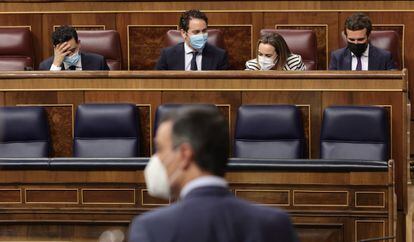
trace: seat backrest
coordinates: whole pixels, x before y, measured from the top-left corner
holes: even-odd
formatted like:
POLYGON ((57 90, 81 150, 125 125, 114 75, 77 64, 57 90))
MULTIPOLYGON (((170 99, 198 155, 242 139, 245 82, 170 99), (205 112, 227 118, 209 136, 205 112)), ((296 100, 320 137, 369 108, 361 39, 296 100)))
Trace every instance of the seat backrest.
MULTIPOLYGON (((209 29, 207 30, 208 34, 208 43, 214 46, 218 47, 222 49, 226 49, 226 48, 223 36, 222 31, 218 29, 209 29)), ((184 41, 179 30, 168 30, 166 34, 166 41, 165 45, 168 46, 166 47, 175 45, 184 41)))
POLYGON ((389 160, 389 128, 387 111, 383 107, 369 106, 333 106, 325 109, 323 117, 320 143, 321 155, 321 159, 350 159, 373 160, 389 160))
POLYGON ((114 30, 77 30, 79 40, 81 41, 81 51, 93 53, 98 54, 104 56, 111 71, 112 70, 122 70, 122 53, 119 33, 114 30))
POLYGON ((18 27, 14 28, 0 28, 0 71, 15 71, 29 69, 33 69, 34 65, 34 53, 33 40, 31 31, 27 28, 21 28, 18 27))
POLYGON ((78 106, 75 123, 74 148, 74 157, 111 157, 115 158, 136 157, 139 155, 139 123, 138 112, 136 106, 132 104, 84 104, 78 106))
POLYGON ((155 116, 154 125, 154 138, 157 130, 161 120, 162 120, 164 116, 170 114, 171 112, 175 112, 179 110, 180 108, 185 107, 197 107, 199 106, 205 108, 212 108, 217 109, 217 107, 213 104, 162 104, 157 107, 155 116))
POLYGON ((235 134, 234 156, 240 158, 281 158, 294 159, 303 158, 304 154, 304 131, 300 112, 296 106, 292 105, 243 105, 239 107, 237 116, 235 134))
MULTIPOLYGON (((369 38, 370 43, 376 47, 389 51, 392 55, 393 60, 395 65, 397 69, 401 69, 402 68, 401 57, 401 52, 400 40, 398 34, 393 30, 373 30, 375 31, 371 31, 369 38)), ((342 30, 341 47, 345 47, 347 44, 347 40, 344 32, 342 30)))
POLYGON ((315 32, 312 30, 288 29, 261 29, 261 35, 268 33, 276 33, 282 36, 286 42, 291 52, 295 54, 299 54, 302 58, 302 60, 306 67, 306 70, 317 70, 318 64, 317 40, 315 32))
POLYGON ((42 107, 0 107, 0 158, 40 158, 49 156, 49 131, 46 112, 42 107))

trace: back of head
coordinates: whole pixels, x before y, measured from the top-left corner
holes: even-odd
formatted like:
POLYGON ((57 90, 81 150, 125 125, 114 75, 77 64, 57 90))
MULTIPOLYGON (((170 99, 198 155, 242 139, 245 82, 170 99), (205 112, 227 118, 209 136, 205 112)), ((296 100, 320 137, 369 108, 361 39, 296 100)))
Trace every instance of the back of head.
POLYGON ((67 25, 65 25, 58 27, 52 34, 52 42, 54 46, 59 45, 57 44, 63 43, 72 39, 73 38, 77 43, 78 41, 78 36, 76 31, 75 28, 72 27, 67 25))
POLYGON ((362 13, 355 13, 347 18, 345 22, 344 31, 345 35, 347 35, 347 29, 350 30, 354 31, 358 30, 367 29, 367 36, 369 36, 371 31, 372 31, 372 24, 370 19, 366 14, 362 13))
POLYGON ((282 70, 282 69, 285 64, 287 59, 291 54, 291 52, 286 42, 280 34, 272 32, 270 33, 266 33, 261 36, 258 42, 257 46, 257 50, 260 44, 268 44, 272 45, 275 49, 277 55, 278 60, 276 64, 276 70, 282 70))
POLYGON ((201 11, 196 9, 192 9, 185 12, 181 15, 179 22, 179 28, 187 32, 189 28, 189 23, 191 19, 201 19, 205 21, 208 26, 208 19, 206 15, 202 12, 201 11))
POLYGON ((194 159, 201 170, 211 173, 218 176, 224 176, 229 154, 229 135, 228 124, 217 108, 197 106, 198 107, 185 107, 181 109, 170 118, 173 122, 172 133, 172 138, 173 146, 176 147, 185 142, 190 144, 194 152, 194 159))

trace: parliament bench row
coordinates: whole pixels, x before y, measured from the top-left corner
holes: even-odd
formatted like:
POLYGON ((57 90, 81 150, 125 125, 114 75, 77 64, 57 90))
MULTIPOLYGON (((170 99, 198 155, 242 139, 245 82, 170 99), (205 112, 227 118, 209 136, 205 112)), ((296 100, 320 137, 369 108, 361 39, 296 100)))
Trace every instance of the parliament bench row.
MULTIPOLYGON (((238 110, 234 139, 234 158, 261 158, 304 159, 306 150, 305 133, 299 108, 293 105, 241 105, 238 110)), ((389 143, 390 136, 388 115, 385 108, 377 106, 333 106, 325 109, 323 118, 320 141, 321 159, 348 159, 381 160, 385 161, 390 158, 389 143)), ((75 129, 73 141, 74 157, 138 157, 140 144, 140 122, 138 110, 134 104, 84 104, 78 106, 75 122, 75 129)), ((42 107, 0 107, 0 157, 48 157, 51 144, 47 119, 45 111, 42 107)), ((154 137, 162 117, 184 106, 200 106, 218 109, 214 104, 164 104, 157 107, 154 125, 154 137)))
MULTIPOLYGON (((25 28, 0 28, 0 70, 4 71, 27 70, 32 70, 36 68, 34 65, 34 53, 33 38, 29 29, 25 28)), ((119 33, 114 30, 78 30, 78 35, 81 42, 81 51, 99 54, 105 57, 110 70, 122 70, 122 48, 119 33)), ((317 38, 315 32, 311 30, 275 29, 262 29, 261 34, 272 32, 280 34, 286 41, 292 52, 301 56, 307 70, 318 70, 317 38)), ((393 57, 397 69, 401 69, 402 65, 401 60, 401 50, 399 45, 400 41, 397 33, 392 30, 382 30, 378 31, 372 31, 370 38, 370 42, 377 47, 390 51, 393 57)), ((209 29, 209 43, 226 50, 225 41, 221 30, 217 29, 209 29)), ((179 30, 169 30, 166 34, 165 46, 171 46, 183 41, 179 30)), ((344 34, 342 34, 342 46, 346 46, 346 39, 344 34)))

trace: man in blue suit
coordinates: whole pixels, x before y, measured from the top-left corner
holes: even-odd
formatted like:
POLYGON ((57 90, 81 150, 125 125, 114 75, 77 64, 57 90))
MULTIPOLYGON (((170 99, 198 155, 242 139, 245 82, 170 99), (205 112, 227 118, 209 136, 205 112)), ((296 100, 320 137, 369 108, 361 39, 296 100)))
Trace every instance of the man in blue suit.
POLYGON ((329 66, 329 70, 389 70, 396 69, 391 53, 385 50, 380 49, 370 44, 368 39, 372 29, 372 25, 368 16, 362 13, 357 13, 348 17, 345 22, 344 32, 347 39, 347 47, 336 50, 332 52, 329 66))
POLYGON ((258 206, 236 198, 230 191, 224 176, 229 153, 228 124, 217 109, 209 107, 182 108, 177 114, 162 120, 157 132, 155 140, 157 152, 150 160, 144 172, 145 178, 150 195, 167 199, 171 197, 179 199, 173 205, 135 217, 131 223, 129 229, 129 242, 253 242, 292 242, 297 241, 296 234, 287 214, 279 209, 258 206))
POLYGON ((228 61, 227 52, 224 50, 209 44, 207 41, 208 36, 207 29, 208 19, 206 15, 198 10, 188 10, 181 16, 179 25, 182 37, 185 41, 174 46, 163 49, 160 57, 156 65, 155 69, 160 70, 184 70, 188 71, 213 70, 228 70, 228 61))
POLYGON ((45 60, 41 62, 39 66, 39 70, 61 71, 68 70, 109 70, 109 68, 104 57, 100 55, 92 53, 80 52, 80 41, 77 34, 76 29, 70 26, 65 25, 57 28, 52 34, 52 40, 54 48, 54 55, 45 60))

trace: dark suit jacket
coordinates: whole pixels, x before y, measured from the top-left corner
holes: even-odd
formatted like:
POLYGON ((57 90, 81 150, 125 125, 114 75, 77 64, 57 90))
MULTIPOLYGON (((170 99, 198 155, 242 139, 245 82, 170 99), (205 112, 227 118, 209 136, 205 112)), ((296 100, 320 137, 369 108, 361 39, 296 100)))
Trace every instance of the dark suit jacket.
MULTIPOLYGON (((368 66, 368 70, 389 70, 396 69, 391 53, 385 50, 379 49, 371 44, 369 45, 368 66)), ((351 52, 348 48, 345 47, 334 51, 331 53, 331 57, 329 65, 329 70, 351 70, 352 61, 351 52)))
POLYGON ((131 223, 129 229, 129 242, 224 242, 290 242, 297 241, 296 234, 287 214, 278 209, 253 205, 245 201, 236 198, 230 193, 228 189, 220 187, 201 187, 193 190, 182 200, 168 207, 163 208, 135 217, 131 223))
MULTIPOLYGON (((109 70, 109 68, 106 61, 104 57, 100 55, 92 53, 82 53, 81 51, 81 58, 82 70, 109 70)), ((53 59, 54 57, 53 56, 41 62, 39 66, 39 70, 50 70, 50 68, 53 63, 53 59)), ((65 70, 64 66, 63 62, 61 66, 63 71, 64 70, 65 70)))
MULTIPOLYGON (((165 48, 161 51, 161 55, 156 65, 155 70, 185 70, 185 59, 184 44, 183 42, 171 47, 165 48)), ((216 47, 207 43, 206 44, 202 53, 202 70, 228 70, 228 59, 227 52, 224 50, 216 47)))

